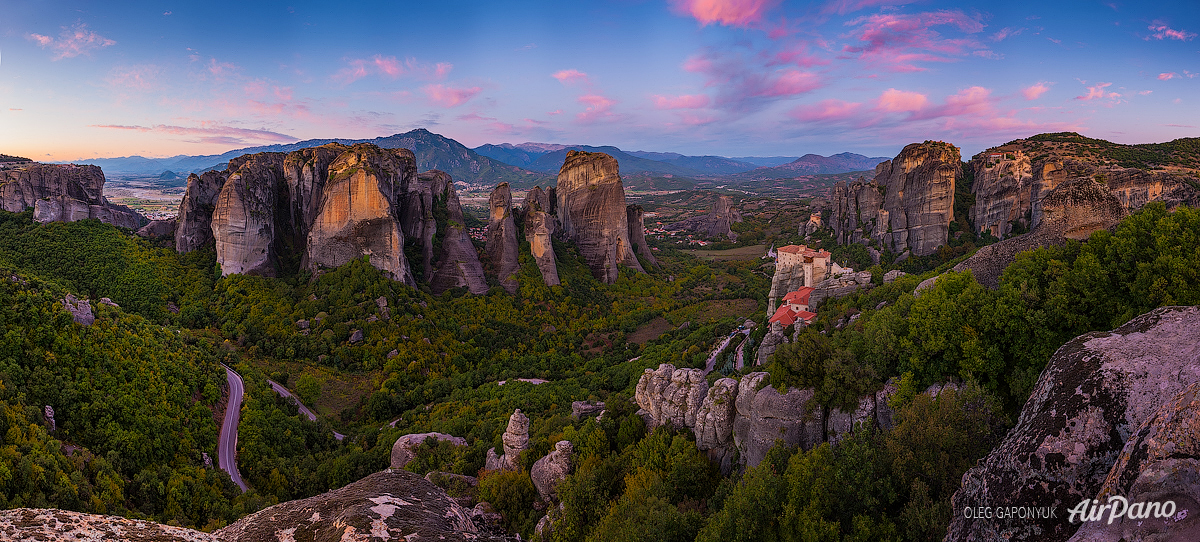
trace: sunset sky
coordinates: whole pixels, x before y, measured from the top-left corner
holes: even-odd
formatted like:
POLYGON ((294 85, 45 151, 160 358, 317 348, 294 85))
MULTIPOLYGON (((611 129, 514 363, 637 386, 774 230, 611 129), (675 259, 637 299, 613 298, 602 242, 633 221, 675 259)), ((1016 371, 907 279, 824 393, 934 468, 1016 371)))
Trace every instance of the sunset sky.
POLYGON ((0 152, 47 161, 135 155, 215 154, 241 147, 317 138, 369 138, 423 127, 469 145, 524 141, 618 146, 624 149, 736 156, 850 152, 891 157, 906 143, 934 138, 953 142, 969 155, 991 145, 1041 132, 1070 130, 1127 144, 1200 136, 1200 12, 1195 1, 896 2, 881 0, 786 2, 763 0, 628 0, 589 2, 311 2, 73 2, 47 0, 6 2, 0 21, 0 152))

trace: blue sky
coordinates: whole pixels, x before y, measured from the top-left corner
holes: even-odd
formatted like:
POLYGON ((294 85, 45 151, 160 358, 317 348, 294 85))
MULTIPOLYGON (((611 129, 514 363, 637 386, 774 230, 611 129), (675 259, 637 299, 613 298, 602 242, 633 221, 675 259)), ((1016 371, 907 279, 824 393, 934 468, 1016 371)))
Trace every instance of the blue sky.
POLYGON ((340 5, 329 2, 68 2, 48 0, 6 4, 0 24, 0 152, 50 161, 130 155, 210 154, 247 146, 328 137, 371 138, 423 127, 473 146, 486 143, 537 141, 728 156, 826 154, 847 151, 890 157, 906 143, 936 138, 954 143, 968 153, 1039 132, 1071 130, 1125 144, 1200 136, 1200 12, 1194 2, 894 2, 887 0, 774 1, 770 0, 688 0, 591 2, 389 2, 340 5))

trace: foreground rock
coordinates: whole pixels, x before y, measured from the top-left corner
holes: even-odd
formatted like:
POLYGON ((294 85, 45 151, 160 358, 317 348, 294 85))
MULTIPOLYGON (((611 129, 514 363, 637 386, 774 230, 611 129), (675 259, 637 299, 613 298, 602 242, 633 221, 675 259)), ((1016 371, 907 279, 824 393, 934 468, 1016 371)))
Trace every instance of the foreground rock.
POLYGON ((833 215, 830 222, 840 244, 876 241, 898 254, 908 250, 919 256, 931 254, 948 240, 949 226, 953 218, 955 184, 962 175, 959 149, 945 142, 928 141, 908 145, 892 160, 881 163, 876 167, 874 179, 870 181, 838 182, 832 192, 833 215))
POLYGON ((1070 542, 1103 542, 1163 540, 1200 540, 1200 487, 1200 384, 1193 384, 1155 412, 1127 442, 1096 498, 1106 504, 1112 496, 1124 497, 1128 504, 1124 514, 1109 524, 1107 513, 1103 522, 1089 522, 1080 527, 1070 542), (1160 507, 1154 514, 1136 503, 1165 503, 1169 501, 1176 506, 1169 513, 1160 507))
POLYGON ((406 542, 443 540, 458 541, 491 541, 510 540, 506 536, 491 532, 473 521, 474 512, 459 505, 442 490, 419 475, 400 470, 375 473, 342 488, 309 498, 279 504, 250 515, 215 533, 219 540, 231 542, 277 540, 307 540, 315 542, 336 542, 348 540, 402 540, 406 542))
MULTIPOLYGON (((1004 503, 1034 506, 1058 506, 1057 519, 966 519, 960 512, 953 515, 946 541, 1011 540, 1065 541, 1075 533, 1079 524, 1068 524, 1063 512, 1100 493, 1128 442, 1136 442, 1144 424, 1155 416, 1160 407, 1200 381, 1200 307, 1164 307, 1138 317, 1114 331, 1085 334, 1067 343, 1052 356, 1014 427, 1000 445, 963 476, 962 486, 952 499, 952 511, 1004 503)), ((1154 476, 1129 465, 1118 469, 1113 489, 1135 488, 1130 481, 1154 481, 1154 476)), ((1151 462, 1160 455, 1149 442, 1140 453, 1137 444, 1127 449, 1131 458, 1142 454, 1151 462)), ((1178 402, 1176 410, 1186 413, 1190 407, 1178 402)), ((1169 419, 1161 424, 1164 431, 1171 431, 1169 419)), ((1157 494, 1148 486, 1138 486, 1149 494, 1157 494)), ((1187 485, 1183 478, 1175 481, 1187 485)))
POLYGON ((516 227, 512 212, 511 192, 508 183, 502 183, 494 188, 489 198, 489 223, 487 228, 486 251, 491 272, 496 276, 502 286, 511 294, 516 294, 519 285, 516 276, 519 266, 516 227))
POLYGON ((71 222, 90 218, 118 226, 136 230, 147 222, 145 218, 128 207, 112 204, 103 196, 105 178, 100 167, 91 165, 40 164, 32 162, 0 170, 0 209, 11 212, 21 212, 28 208, 34 208, 34 219, 41 223, 60 221, 71 222))
POLYGON ((557 203, 556 207, 562 237, 576 244, 583 259, 597 279, 611 284, 618 278, 620 264, 644 272, 636 257, 629 233, 628 212, 617 161, 607 154, 573 151, 568 152, 559 174, 556 189, 557 203))
POLYGON ((223 542, 216 535, 189 529, 164 525, 142 520, 134 520, 113 516, 90 514, 53 509, 40 509, 19 508, 0 511, 0 540, 34 540, 46 542, 152 541, 157 542, 223 542))
POLYGON ((573 448, 569 441, 560 441, 555 444, 555 448, 548 454, 535 462, 530 472, 531 479, 543 502, 550 502, 557 498, 557 487, 567 476, 571 469, 573 448))
POLYGON ((735 208, 731 197, 723 195, 717 198, 707 214, 694 217, 668 225, 666 229, 670 231, 691 231, 710 238, 721 238, 735 241, 738 235, 731 230, 732 223, 743 221, 740 212, 735 208))

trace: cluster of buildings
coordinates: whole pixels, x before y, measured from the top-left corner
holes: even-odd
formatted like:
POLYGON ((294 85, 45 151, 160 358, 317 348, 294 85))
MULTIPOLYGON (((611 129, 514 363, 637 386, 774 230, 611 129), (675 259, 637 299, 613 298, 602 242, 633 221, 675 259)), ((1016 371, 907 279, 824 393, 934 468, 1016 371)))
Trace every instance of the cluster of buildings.
POLYGON ((789 245, 773 250, 776 261, 775 275, 772 280, 772 288, 768 302, 769 324, 778 324, 783 327, 795 325, 808 325, 816 318, 816 314, 810 310, 810 300, 816 285, 829 277, 851 271, 833 262, 831 252, 810 248, 805 245, 789 245))
POLYGON ((783 302, 767 322, 771 324, 778 324, 785 328, 798 323, 802 326, 806 326, 814 321, 817 315, 809 310, 810 297, 815 288, 806 286, 785 294, 783 302))

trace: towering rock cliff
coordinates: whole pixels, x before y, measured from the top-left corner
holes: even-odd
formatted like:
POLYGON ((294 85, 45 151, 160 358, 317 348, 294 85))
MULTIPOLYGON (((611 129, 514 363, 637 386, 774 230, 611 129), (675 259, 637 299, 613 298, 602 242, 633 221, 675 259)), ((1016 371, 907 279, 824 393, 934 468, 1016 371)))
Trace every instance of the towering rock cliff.
POLYGON ((516 276, 519 266, 517 236, 511 200, 511 193, 508 183, 500 183, 492 192, 489 198, 489 221, 485 249, 488 256, 490 270, 499 280, 501 285, 511 294, 515 294, 519 286, 516 276))
POLYGON ((245 156, 230 161, 228 178, 217 197, 211 220, 217 255, 223 274, 254 274, 266 276, 276 276, 278 261, 276 238, 276 205, 279 188, 283 183, 283 153, 260 153, 245 156))
POLYGON ((404 235, 400 225, 400 201, 406 190, 416 179, 416 162, 412 152, 406 149, 382 149, 369 144, 356 144, 338 157, 329 167, 329 173, 308 238, 307 249, 307 263, 310 268, 337 267, 366 254, 373 266, 389 274, 393 279, 411 285, 415 283, 403 251, 404 235))
POLYGON ((735 208, 731 197, 723 195, 717 198, 707 214, 691 218, 668 225, 666 229, 670 231, 688 231, 695 232, 710 238, 724 238, 735 241, 738 235, 730 229, 733 223, 743 221, 740 212, 735 208))
POLYGON ((629 205, 627 208, 627 219, 629 227, 629 236, 637 254, 651 265, 656 267, 659 265, 648 244, 645 237, 644 212, 641 206, 635 205, 629 205))
POLYGON ((418 176, 412 151, 404 149, 383 149, 363 142, 350 147, 333 143, 286 153, 261 153, 232 159, 226 171, 190 176, 175 228, 176 247, 179 252, 192 251, 214 238, 222 272, 274 275, 280 270, 304 267, 315 270, 338 266, 362 256, 395 279, 411 285, 416 284, 404 250, 406 240, 415 245, 421 257, 421 277, 437 292, 463 285, 475 294, 487 291, 478 257, 465 231, 461 207, 450 176, 435 170, 418 176))
POLYGON ((572 151, 568 152, 559 174, 556 188, 558 217, 563 238, 575 243, 581 255, 596 278, 607 283, 615 282, 619 274, 619 264, 644 272, 635 255, 629 234, 628 216, 623 188, 616 160, 607 154, 572 151))
POLYGON ((560 284, 552 241, 552 236, 557 230, 557 218, 552 211, 553 207, 550 198, 537 186, 527 192, 526 198, 522 206, 523 222, 526 240, 530 243, 530 250, 546 284, 551 286, 560 284))
POLYGON ((838 182, 833 189, 833 210, 832 225, 839 243, 868 242, 873 240, 897 253, 911 250, 914 255, 928 255, 947 242, 950 223, 953 217, 955 183, 962 175, 959 150, 952 145, 942 142, 928 141, 907 145, 895 159, 877 165, 873 181, 838 182))
POLYGON ((105 180, 104 174, 98 166, 88 165, 59 165, 22 162, 0 170, 0 208, 12 212, 20 212, 28 208, 34 208, 34 219, 41 223, 59 221, 69 222, 91 218, 129 229, 138 229, 148 221, 143 217, 128 207, 110 204, 103 195, 105 180))
MULTIPOLYGON (((1120 461, 1126 449, 1132 457, 1143 440, 1142 430, 1161 408, 1200 380, 1200 307, 1163 307, 1136 318, 1115 331, 1084 334, 1061 347, 1049 360, 1018 420, 1003 442, 963 476, 961 487, 952 498, 952 510, 999 505, 1057 506, 1058 518, 966 518, 960 513, 954 514, 946 538, 948 542, 973 540, 1064 541, 1073 535, 1080 523, 1068 524, 1065 511, 1098 495, 1108 479, 1121 490, 1137 468, 1120 461)), ((1149 460, 1168 459, 1149 452, 1149 460)), ((1156 483, 1164 488, 1161 472, 1156 483)))

